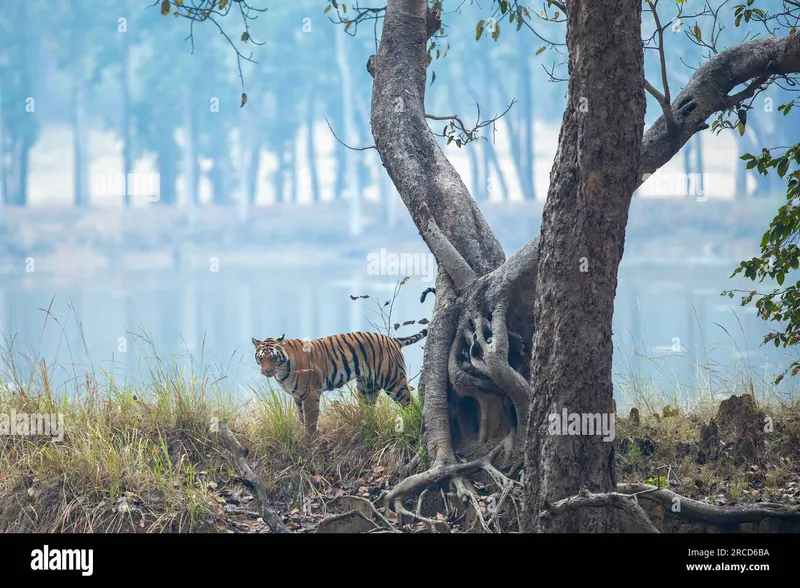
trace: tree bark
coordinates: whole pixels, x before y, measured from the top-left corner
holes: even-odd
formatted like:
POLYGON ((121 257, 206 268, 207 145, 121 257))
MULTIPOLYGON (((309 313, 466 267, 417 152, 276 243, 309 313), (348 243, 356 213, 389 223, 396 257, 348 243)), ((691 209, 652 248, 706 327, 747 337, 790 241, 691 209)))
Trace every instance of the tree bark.
POLYGON ((612 321, 618 269, 623 253, 626 224, 640 160, 645 107, 643 53, 640 35, 642 3, 638 0, 620 0, 614 3, 571 2, 568 8, 567 35, 570 77, 568 97, 549 191, 543 214, 535 309, 537 326, 532 365, 534 399, 529 421, 526 453, 524 530, 551 532, 608 532, 617 530, 613 510, 583 510, 568 516, 540 521, 538 514, 555 501, 578 493, 584 485, 592 492, 609 492, 615 487, 613 437, 602 430, 554 431, 550 426, 550 415, 555 415, 560 424, 563 411, 585 418, 590 415, 601 417, 600 423, 613 423, 612 348, 612 321))

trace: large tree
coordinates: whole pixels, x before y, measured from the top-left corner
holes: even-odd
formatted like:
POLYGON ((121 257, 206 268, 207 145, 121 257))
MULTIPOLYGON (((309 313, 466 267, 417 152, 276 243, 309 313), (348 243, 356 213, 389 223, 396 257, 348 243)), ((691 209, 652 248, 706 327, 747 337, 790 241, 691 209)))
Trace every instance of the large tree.
MULTIPOLYGON (((737 44, 706 59, 674 99, 670 96, 665 69, 663 31, 671 24, 657 19, 656 1, 645 3, 655 20, 655 39, 661 55, 662 89, 644 78, 643 7, 641 0, 547 2, 567 18, 568 94, 540 232, 508 259, 461 178, 444 154, 428 124, 425 100, 430 48, 442 26, 441 2, 389 0, 384 8, 350 9, 347 16, 337 2, 330 2, 344 20, 383 19, 378 50, 366 67, 374 79, 370 121, 377 151, 421 235, 439 263, 435 306, 426 345, 419 391, 424 399, 424 429, 429 469, 400 482, 387 496, 387 505, 411 517, 403 501, 430 486, 449 481, 464 501, 475 499, 470 476, 485 471, 501 488, 501 502, 517 484, 515 475, 524 468, 524 512, 520 527, 526 531, 614 531, 623 523, 612 510, 572 508, 576 506, 615 506, 633 514, 650 530, 654 529, 634 503, 615 492, 614 446, 600 429, 593 434, 553 434, 550 415, 596 415, 599 425, 614 413, 612 393, 612 313, 629 207, 635 188, 674 156, 698 132, 708 128, 707 118, 736 108, 774 79, 800 71, 800 32, 737 44), (656 99, 663 114, 644 132, 646 91, 656 99)), ((498 17, 527 24, 529 12, 516 2, 493 2, 498 17)))

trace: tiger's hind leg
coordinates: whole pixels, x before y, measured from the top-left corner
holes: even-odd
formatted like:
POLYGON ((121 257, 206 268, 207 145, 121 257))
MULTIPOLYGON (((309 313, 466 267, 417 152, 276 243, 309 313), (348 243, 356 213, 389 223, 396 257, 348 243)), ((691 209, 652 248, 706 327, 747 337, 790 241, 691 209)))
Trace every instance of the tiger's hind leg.
POLYGON ((360 399, 368 405, 373 405, 376 403, 379 390, 380 389, 362 379, 358 379, 357 382, 357 389, 360 399))
POLYGON ((393 383, 385 386, 384 391, 395 401, 405 408, 411 403, 411 394, 407 379, 405 375, 401 374, 393 383))

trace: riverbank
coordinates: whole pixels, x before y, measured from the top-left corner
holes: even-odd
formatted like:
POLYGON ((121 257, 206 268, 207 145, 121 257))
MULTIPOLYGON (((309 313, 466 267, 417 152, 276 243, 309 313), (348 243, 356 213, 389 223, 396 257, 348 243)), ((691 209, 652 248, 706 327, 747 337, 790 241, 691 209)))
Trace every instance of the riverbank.
MULTIPOLYGON (((270 506, 292 533, 317 532, 321 523, 328 533, 337 528, 328 517, 349 503, 348 510, 365 508, 366 517, 375 527, 388 525, 405 532, 426 532, 426 524, 373 513, 369 504, 381 511, 383 495, 408 474, 421 471, 429 465, 421 440, 421 405, 416 401, 405 411, 383 397, 375 407, 364 407, 351 398, 324 403, 320 422, 321 440, 313 443, 303 436, 292 401, 283 393, 260 388, 247 398, 229 396, 208 377, 187 381, 156 360, 151 385, 135 390, 110 385, 99 390, 87 376, 82 397, 57 397, 46 389, 35 395, 13 382, 0 387, 0 415, 13 415, 19 424, 26 415, 60 415, 49 435, 0 435, 0 532, 213 532, 270 533, 252 493, 236 478, 233 456, 219 435, 219 423, 224 421, 247 452, 245 459, 269 497, 270 506)), ((699 402, 690 408, 656 407, 661 401, 643 402, 628 415, 616 415, 617 483, 659 485, 697 504, 725 508, 778 502, 796 510, 795 520, 774 516, 721 526, 681 517, 680 512, 642 500, 653 523, 664 532, 732 531, 737 532, 800 532, 800 402, 758 401, 746 394, 718 403, 699 402)), ((433 505, 427 514, 452 532, 481 532, 480 517, 466 516, 450 501, 450 508, 433 505)), ((484 521, 491 520, 499 494, 488 479, 478 485, 477 505, 484 521)), ((505 530, 516 529, 519 503, 509 499, 498 524, 505 530)))

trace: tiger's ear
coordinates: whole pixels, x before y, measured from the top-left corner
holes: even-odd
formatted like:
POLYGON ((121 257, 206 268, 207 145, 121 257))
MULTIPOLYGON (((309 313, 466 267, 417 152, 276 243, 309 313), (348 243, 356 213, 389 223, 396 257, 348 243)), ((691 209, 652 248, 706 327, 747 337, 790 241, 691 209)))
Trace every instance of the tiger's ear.
POLYGON ((280 338, 277 339, 278 342, 282 342, 284 340, 285 334, 282 334, 280 338))
POLYGON ((259 346, 261 342, 254 338, 251 338, 251 340, 254 346, 257 347, 259 346))

